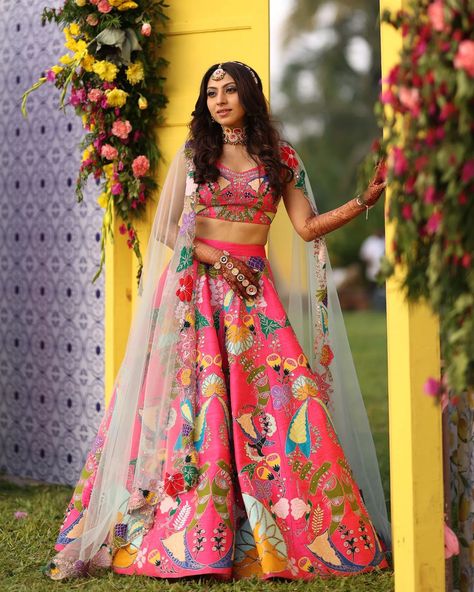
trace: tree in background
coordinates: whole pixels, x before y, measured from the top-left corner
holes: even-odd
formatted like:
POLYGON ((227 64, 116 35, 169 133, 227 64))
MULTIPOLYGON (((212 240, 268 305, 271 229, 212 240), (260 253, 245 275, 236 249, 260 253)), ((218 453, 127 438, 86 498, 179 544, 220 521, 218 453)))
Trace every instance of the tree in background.
MULTIPOLYGON (((282 76, 279 91, 283 95, 277 103, 275 116, 285 122, 287 134, 302 157, 317 193, 317 202, 321 211, 327 211, 354 197, 357 192, 357 171, 379 133, 373 108, 379 93, 380 69, 380 37, 378 19, 378 4, 368 0, 339 1, 311 0, 296 0, 287 24, 285 45, 288 62, 282 76)), ((370 213, 368 222, 363 216, 327 237, 334 265, 344 266, 358 260, 359 247, 365 237, 383 226, 383 205, 379 204, 370 213)))

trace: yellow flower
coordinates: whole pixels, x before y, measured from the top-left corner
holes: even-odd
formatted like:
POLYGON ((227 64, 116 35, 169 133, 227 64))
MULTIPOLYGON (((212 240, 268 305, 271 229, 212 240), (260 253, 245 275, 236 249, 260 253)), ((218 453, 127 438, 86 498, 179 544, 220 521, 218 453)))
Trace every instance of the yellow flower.
POLYGON ((68 37, 67 41, 64 45, 66 48, 72 51, 76 51, 77 42, 76 41, 73 37, 68 37))
POLYGON ((87 123, 88 119, 86 114, 83 114, 81 117, 84 128, 85 127, 87 123))
POLYGON ((102 61, 97 61, 93 64, 92 69, 100 78, 106 81, 111 82, 114 80, 118 72, 117 66, 112 63, 105 60, 100 60, 102 61))
POLYGON ((106 91, 106 96, 108 105, 114 107, 122 107, 126 102, 128 95, 125 91, 115 88, 115 89, 106 91))
POLYGON ((74 62, 74 61, 70 55, 69 54, 65 54, 58 60, 62 63, 66 65, 69 65, 74 62))
MULTIPOLYGON (((80 28, 78 24, 76 23, 71 23, 69 30, 71 34, 76 36, 80 34, 80 28)), ((85 0, 83 4, 80 4, 82 6, 86 4, 85 0)), ((78 4, 79 6, 79 2, 76 0, 76 4, 78 4)))
POLYGON ((98 198, 97 201, 100 207, 105 209, 107 206, 109 198, 109 194, 105 192, 102 192, 98 198))
POLYGON ((136 2, 132 1, 127 1, 120 5, 118 8, 119 11, 123 11, 136 8, 138 7, 138 4, 136 2))
POLYGON ((144 76, 144 71, 143 64, 140 62, 130 64, 126 71, 127 80, 133 85, 143 80, 144 76))
POLYGON ((111 163, 103 166, 103 170, 107 178, 110 179, 113 177, 114 170, 114 166, 113 163, 111 163))
POLYGON ((110 4, 115 7, 120 11, 123 11, 135 8, 139 5, 135 2, 131 0, 109 0, 109 4, 110 4))
POLYGON ((84 161, 88 159, 91 155, 91 151, 90 147, 84 150, 82 156, 82 161, 84 161))
POLYGON ((88 72, 92 72, 93 70, 93 65, 95 62, 95 58, 91 55, 87 53, 81 61, 81 65, 84 69, 84 70, 88 72))
POLYGON ((86 5, 87 0, 75 0, 76 5, 80 7, 82 7, 86 5))
POLYGON ((74 58, 79 61, 80 60, 84 59, 88 54, 87 47, 87 45, 85 41, 81 39, 81 40, 77 41, 76 44, 75 53, 74 58))
POLYGON ((51 67, 51 70, 56 74, 60 73, 63 69, 63 67, 61 66, 55 65, 51 67))
POLYGON ((144 96, 140 95, 138 101, 138 106, 140 110, 143 110, 147 108, 148 106, 148 102, 146 98, 144 96))

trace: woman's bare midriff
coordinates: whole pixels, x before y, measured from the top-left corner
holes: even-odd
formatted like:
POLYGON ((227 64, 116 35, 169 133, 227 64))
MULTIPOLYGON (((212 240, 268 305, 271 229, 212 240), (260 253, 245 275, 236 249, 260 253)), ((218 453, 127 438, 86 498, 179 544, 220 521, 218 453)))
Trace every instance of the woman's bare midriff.
POLYGON ((196 216, 196 239, 200 238, 244 244, 252 244, 265 245, 267 241, 269 226, 261 224, 234 222, 201 216, 196 216))

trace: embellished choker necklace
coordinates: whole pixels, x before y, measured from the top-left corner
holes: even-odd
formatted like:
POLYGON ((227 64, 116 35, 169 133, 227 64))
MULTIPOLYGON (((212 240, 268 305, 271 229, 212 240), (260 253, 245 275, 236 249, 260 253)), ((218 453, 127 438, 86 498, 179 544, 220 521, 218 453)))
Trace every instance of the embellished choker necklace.
POLYGON ((227 144, 231 144, 235 145, 237 144, 241 144, 245 145, 247 143, 247 139, 245 129, 237 127, 235 128, 226 127, 222 126, 223 134, 223 142, 227 144))

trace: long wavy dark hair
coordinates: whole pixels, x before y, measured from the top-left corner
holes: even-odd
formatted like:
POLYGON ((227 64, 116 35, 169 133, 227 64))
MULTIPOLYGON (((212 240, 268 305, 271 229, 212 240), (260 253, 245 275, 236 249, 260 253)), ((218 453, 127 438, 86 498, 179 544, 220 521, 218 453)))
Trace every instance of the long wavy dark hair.
POLYGON ((222 127, 212 120, 207 104, 207 87, 210 76, 219 66, 235 80, 240 103, 245 111, 245 127, 247 138, 247 150, 250 155, 264 166, 270 186, 277 196, 281 195, 285 184, 293 178, 293 171, 280 160, 280 135, 271 121, 268 104, 263 92, 261 79, 255 71, 243 63, 233 61, 213 65, 206 72, 201 82, 199 96, 195 105, 190 124, 190 143, 194 153, 195 179, 197 183, 215 182, 220 174, 216 164, 222 153, 223 145, 222 127))

